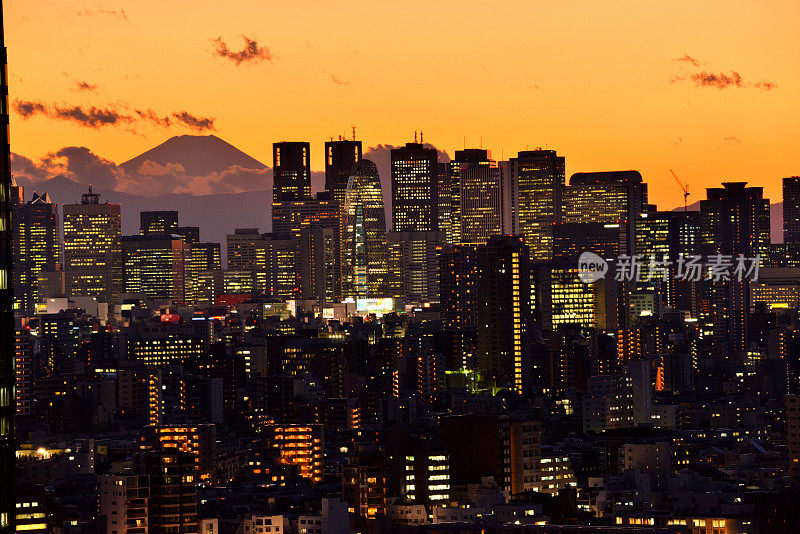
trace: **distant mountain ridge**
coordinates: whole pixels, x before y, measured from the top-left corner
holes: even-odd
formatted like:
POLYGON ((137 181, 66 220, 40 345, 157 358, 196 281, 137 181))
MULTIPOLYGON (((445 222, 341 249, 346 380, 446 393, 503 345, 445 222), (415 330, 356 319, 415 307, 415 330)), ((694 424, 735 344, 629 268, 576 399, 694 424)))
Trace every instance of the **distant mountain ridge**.
POLYGON ((248 169, 265 169, 267 166, 225 141, 213 135, 203 136, 184 135, 173 137, 161 144, 119 165, 123 169, 129 174, 135 174, 146 160, 162 165, 175 164, 181 164, 187 173, 193 175, 205 175, 215 172, 222 172, 233 166, 237 166, 248 169))

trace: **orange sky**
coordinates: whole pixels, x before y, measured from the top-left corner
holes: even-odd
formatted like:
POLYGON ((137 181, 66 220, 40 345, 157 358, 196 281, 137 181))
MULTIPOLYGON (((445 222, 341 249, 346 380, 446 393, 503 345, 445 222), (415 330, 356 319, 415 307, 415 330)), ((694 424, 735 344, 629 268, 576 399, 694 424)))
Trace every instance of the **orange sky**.
MULTIPOLYGON (((355 126, 366 146, 382 143, 400 144, 411 139, 416 128, 425 131, 425 140, 450 153, 464 145, 489 147, 497 159, 528 147, 548 146, 566 157, 567 172, 634 168, 641 171, 649 185, 651 201, 666 209, 682 204, 681 192, 667 170, 672 167, 693 192, 690 202, 704 198, 703 188, 727 180, 745 180, 764 187, 771 200, 780 201, 780 177, 800 173, 797 155, 800 138, 800 38, 797 31, 800 3, 792 1, 609 1, 505 2, 500 5, 474 1, 322 2, 139 0, 132 2, 5 0, 11 98, 60 105, 151 109, 163 116, 179 111, 215 118, 216 134, 268 165, 274 140, 310 140, 314 170, 323 169, 322 142, 355 126), (220 35, 234 52, 243 47, 242 34, 269 49, 273 59, 239 64, 214 55, 214 39, 220 35), (741 75, 740 87, 699 86, 690 76, 703 72, 729 75, 733 70, 741 75), (79 80, 97 86, 95 92, 76 90, 79 80), (697 60, 697 65, 675 59, 687 54, 697 60), (763 81, 776 86, 765 91, 763 81)), ((40 115, 26 119, 12 113, 12 150, 35 159, 64 146, 83 145, 119 163, 187 129, 178 127, 167 129, 141 122, 131 125, 90 128, 40 115)))

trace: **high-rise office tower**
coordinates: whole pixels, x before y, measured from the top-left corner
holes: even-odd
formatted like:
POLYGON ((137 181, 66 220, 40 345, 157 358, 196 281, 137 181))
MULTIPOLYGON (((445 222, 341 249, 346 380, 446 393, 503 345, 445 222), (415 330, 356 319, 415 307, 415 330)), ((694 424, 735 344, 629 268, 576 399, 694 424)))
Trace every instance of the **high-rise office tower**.
POLYGON ((57 204, 52 203, 48 194, 39 195, 34 192, 32 199, 26 203, 19 203, 12 206, 12 220, 16 253, 14 259, 14 278, 15 308, 23 313, 30 314, 34 312, 34 306, 40 299, 38 288, 38 275, 43 271, 52 271, 61 262, 57 204))
POLYGON ((507 387, 521 394, 531 386, 530 349, 527 338, 530 309, 529 299, 530 287, 529 249, 519 237, 503 236, 493 236, 486 245, 478 248, 478 264, 481 274, 477 282, 478 299, 477 314, 478 361, 481 370, 500 387, 507 387))
POLYGON ((406 304, 439 302, 439 264, 438 255, 445 243, 445 232, 388 232, 390 287, 391 296, 399 299, 406 304))
POLYGON ((555 150, 535 150, 520 152, 505 165, 506 174, 503 178, 504 196, 509 203, 516 204, 516 209, 512 208, 505 212, 513 219, 510 225, 513 232, 521 234, 529 248, 532 260, 547 260, 553 257, 553 226, 561 222, 562 212, 562 194, 564 186, 564 158, 557 155, 555 150))
POLYGON ((304 228, 301 232, 299 243, 298 266, 301 289, 303 298, 315 299, 321 302, 334 302, 339 295, 341 286, 339 269, 340 265, 340 251, 339 224, 335 228, 321 225, 315 225, 304 228))
POLYGON ((623 253, 630 254, 635 253, 635 224, 641 213, 646 212, 647 200, 647 187, 638 171, 614 171, 607 172, 576 173, 571 176, 569 186, 565 188, 563 196, 563 211, 562 220, 566 223, 594 223, 619 224, 625 236, 623 253))
POLYGON ((460 226, 456 233, 461 244, 485 244, 490 236, 503 234, 502 186, 500 170, 496 162, 490 159, 488 151, 480 149, 468 149, 455 152, 455 159, 450 162, 451 180, 457 180, 459 198, 457 202, 458 209, 454 216, 451 210, 451 223, 460 226))
POLYGON ((123 286, 122 263, 120 204, 100 203, 100 195, 92 192, 91 186, 88 193, 82 195, 81 204, 64 205, 64 257, 67 276, 68 294, 75 296, 98 296, 103 300, 112 302, 121 291, 123 286))
POLYGON ((191 246, 180 237, 167 234, 152 234, 150 235, 126 236, 122 238, 125 289, 125 293, 143 293, 153 299, 165 299, 177 304, 184 304, 187 300, 187 284, 190 280, 186 268, 191 266, 191 246))
POLYGON ((273 223, 272 228, 272 233, 290 233, 294 239, 299 239, 303 229, 311 226, 338 227, 340 216, 340 204, 327 192, 320 192, 313 198, 291 201, 274 202, 272 206, 273 223))
POLYGON ((297 255, 298 262, 297 271, 301 279, 302 292, 307 295, 318 294, 317 289, 331 296, 338 295, 340 288, 339 278, 340 274, 339 258, 341 214, 339 202, 332 198, 329 191, 316 193, 315 199, 308 199, 276 202, 272 204, 273 236, 290 236, 298 246, 297 255), (333 247, 328 258, 333 261, 328 266, 319 262, 328 254, 324 249, 311 249, 316 245, 333 247), (328 284, 327 290, 317 284, 325 270, 329 271, 330 279, 333 285, 328 284), (333 235, 330 239, 319 241, 320 236, 326 233, 333 235))
POLYGON ((438 231, 439 221, 439 169, 437 151, 433 148, 427 148, 421 143, 413 142, 391 151, 392 215, 394 231, 438 231))
POLYGON ((309 142, 279 142, 273 144, 273 202, 310 199, 311 195, 310 149, 309 142))
POLYGON ((348 181, 353 165, 362 159, 362 141, 350 140, 340 138, 337 142, 332 140, 325 143, 325 189, 339 205, 343 204, 348 181))
POLYGON ((454 245, 443 250, 439 256, 441 318, 444 327, 457 330, 476 329, 477 289, 480 273, 477 268, 477 258, 479 247, 474 245, 454 245))
POLYGON ((362 159, 354 167, 348 182, 342 214, 341 237, 342 296, 355 298, 378 297, 386 297, 388 292, 388 254, 384 205, 379 174, 376 164, 369 160, 362 159))
POLYGON ((177 211, 142 211, 140 214, 140 235, 165 234, 170 234, 175 233, 178 227, 179 216, 177 211))
POLYGON ((699 290, 699 284, 687 280, 676 279, 676 262, 680 255, 689 256, 701 253, 700 211, 649 211, 640 215, 636 222, 636 253, 644 257, 642 273, 650 278, 646 284, 639 284, 658 288, 665 300, 664 304, 672 308, 691 311, 694 317, 697 313, 697 301, 699 290), (669 263, 667 265, 667 280, 663 280, 663 273, 649 273, 649 257, 653 257, 660 262, 666 254, 669 263))
MULTIPOLYGON (((770 243, 770 212, 769 199, 763 198, 763 187, 746 187, 746 182, 725 182, 722 188, 707 188, 707 199, 700 202, 701 250, 706 255, 729 255, 735 259, 740 254, 747 258, 765 257, 770 243)), ((715 353, 719 355, 743 350, 747 345, 747 321, 749 313, 749 286, 746 279, 739 281, 732 276, 731 280, 711 281, 709 289, 709 304, 706 308, 710 310, 708 318, 713 331, 713 344, 715 353)))
POLYGON ((269 296, 285 299, 291 299, 298 298, 301 294, 300 275, 297 256, 299 251, 298 240, 287 233, 263 234, 261 241, 257 243, 255 251, 255 265, 254 274, 255 290, 269 296))
POLYGON ((3 482, 0 486, 0 534, 9 534, 14 532, 15 500, 15 464, 14 423, 15 401, 14 396, 15 374, 15 336, 13 306, 14 297, 11 276, 13 268, 12 244, 11 195, 12 180, 10 162, 7 62, 7 52, 5 48, 2 5, 0 0, 0 50, 2 65, 0 69, 0 153, 0 478, 3 482))
POLYGON ((438 181, 438 231, 443 232, 445 238, 445 242, 450 243, 452 235, 452 196, 451 171, 448 163, 442 162, 438 162, 438 181))
POLYGON ((783 234, 785 243, 800 242, 800 176, 783 178, 782 182, 783 196, 783 234))
POLYGON ((227 251, 227 269, 232 270, 254 270, 256 266, 256 252, 257 244, 263 241, 263 237, 258 228, 236 228, 233 234, 227 235, 226 243, 227 251))

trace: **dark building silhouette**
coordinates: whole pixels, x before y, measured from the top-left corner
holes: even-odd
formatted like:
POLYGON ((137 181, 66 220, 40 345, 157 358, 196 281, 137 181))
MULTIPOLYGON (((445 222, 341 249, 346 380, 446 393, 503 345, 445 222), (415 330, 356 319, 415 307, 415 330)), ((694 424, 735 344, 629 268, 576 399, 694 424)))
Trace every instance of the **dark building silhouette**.
POLYGON ((273 144, 273 202, 310 199, 311 195, 310 146, 308 142, 279 142, 273 144))
MULTIPOLYGON (((706 256, 717 255, 730 256, 734 261, 738 254, 748 258, 765 257, 770 244, 770 213, 769 200, 763 197, 763 187, 746 187, 746 182, 724 182, 722 188, 707 188, 707 199, 700 202, 701 220, 702 251, 706 256)), ((747 346, 749 303, 749 285, 746 279, 739 281, 733 277, 729 280, 710 281, 705 286, 706 318, 713 330, 714 354, 731 356, 731 352, 743 350, 747 346)))
POLYGON ((340 205, 343 205, 349 176, 353 167, 362 157, 362 141, 340 139, 336 141, 329 141, 325 143, 325 188, 340 205))
POLYGON ((783 234, 785 243, 795 243, 800 242, 800 176, 794 176, 792 177, 783 178, 782 182, 783 194, 783 234))
POLYGON ((0 486, 0 533, 4 534, 14 532, 15 498, 15 466, 14 423, 15 401, 14 397, 15 373, 14 365, 15 357, 15 337, 13 307, 14 294, 11 282, 13 265, 12 252, 14 250, 11 232, 11 190, 12 182, 10 162, 7 62, 7 52, 5 48, 2 5, 0 1, 0 54, 2 54, 2 68, 0 72, 0 147, 1 152, 0 157, 0 478, 3 482, 0 486))

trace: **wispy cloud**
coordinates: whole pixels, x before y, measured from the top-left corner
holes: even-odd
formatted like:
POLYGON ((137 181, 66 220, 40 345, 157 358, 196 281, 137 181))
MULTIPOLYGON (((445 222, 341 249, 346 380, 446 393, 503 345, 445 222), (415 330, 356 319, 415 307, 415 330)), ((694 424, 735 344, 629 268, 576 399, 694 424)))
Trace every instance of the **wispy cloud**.
POLYGON ((274 57, 270 49, 264 46, 260 46, 256 40, 243 35, 241 36, 245 43, 244 47, 238 51, 232 51, 229 47, 223 40, 221 36, 213 40, 214 46, 214 54, 218 56, 234 62, 238 66, 243 63, 257 63, 263 61, 273 61, 274 57))
POLYGON ((98 88, 98 84, 92 84, 88 82, 84 81, 77 81, 76 84, 76 91, 83 91, 87 92, 96 93, 98 88))
POLYGON ((129 20, 126 13, 123 7, 118 10, 112 9, 98 8, 100 9, 83 9, 78 11, 76 15, 82 16, 86 16, 105 15, 117 17, 128 22, 129 20))
POLYGON ((741 143, 742 141, 741 139, 735 136, 727 136, 722 139, 727 142, 737 143, 741 143))
MULTIPOLYGON (((754 82, 746 80, 738 71, 732 70, 728 72, 717 72, 703 69, 692 72, 684 72, 674 76, 670 79, 670 83, 674 83, 686 81, 691 81, 696 87, 710 87, 720 89, 732 88, 747 89, 756 89, 766 91, 771 91, 777 87, 776 83, 769 81, 758 81, 754 82)), ((707 63, 687 54, 674 59, 674 61, 687 64, 697 68, 707 63)))
POLYGON ((140 119, 143 120, 148 121, 158 126, 164 127, 166 128, 171 126, 171 122, 168 116, 161 117, 155 112, 151 109, 144 110, 136 109, 135 112, 140 119))
POLYGON ((349 85, 350 81, 343 80, 338 77, 334 74, 331 74, 331 78, 334 83, 340 85, 349 85))
POLYGON ((687 54, 685 54, 682 56, 674 59, 674 61, 679 62, 684 62, 689 63, 696 67, 700 67, 700 60, 687 54))

